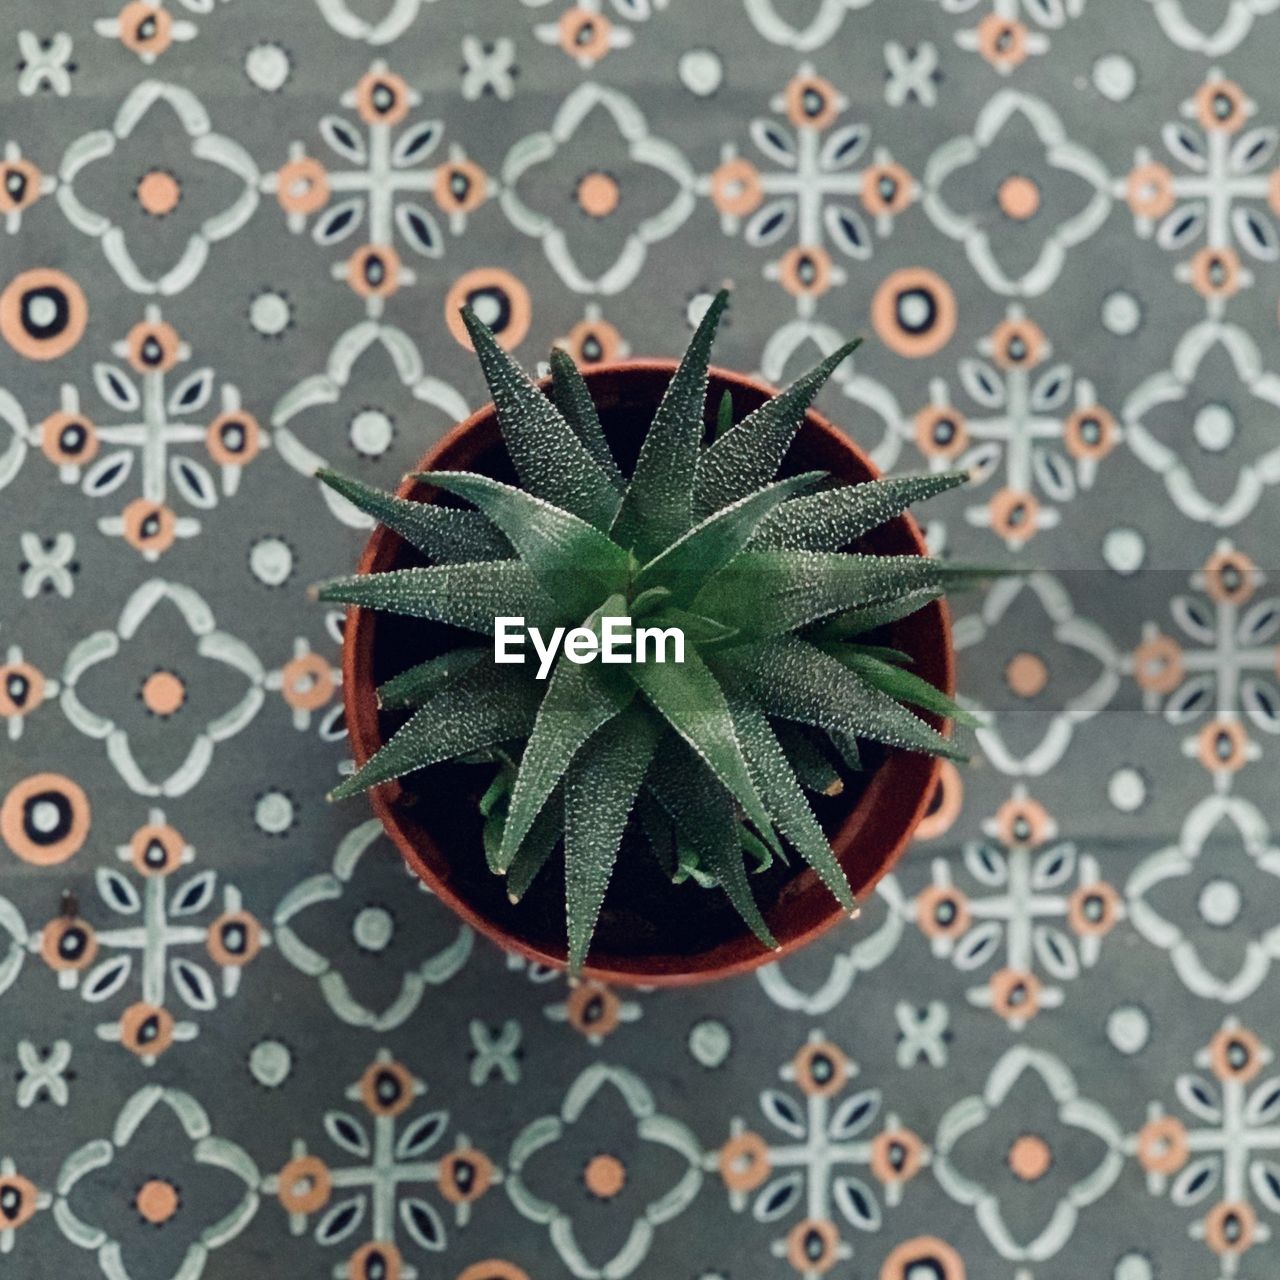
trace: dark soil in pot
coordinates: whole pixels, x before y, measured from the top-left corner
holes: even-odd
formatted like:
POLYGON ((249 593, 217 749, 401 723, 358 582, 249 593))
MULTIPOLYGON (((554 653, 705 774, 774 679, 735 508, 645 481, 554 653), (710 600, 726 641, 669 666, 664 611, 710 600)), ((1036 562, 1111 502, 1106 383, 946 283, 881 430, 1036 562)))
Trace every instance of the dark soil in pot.
MULTIPOLYGON (((374 806, 411 864, 462 915, 497 941, 547 963, 564 961, 564 859, 557 853, 519 905, 509 903, 502 878, 490 873, 485 863, 477 801, 492 777, 493 766, 446 764, 425 770, 374 791, 374 806)), ((587 970, 611 979, 643 983, 699 980, 754 966, 771 958, 747 930, 722 893, 688 883, 676 887, 665 878, 640 834, 629 830, 595 935, 587 970)), ((835 797, 812 797, 815 810, 860 897, 889 868, 923 811, 934 779, 935 762, 923 757, 866 745, 863 772, 846 774, 843 793, 835 797)), ((386 614, 362 613, 350 619, 346 658, 348 722, 357 759, 363 761, 407 716, 372 709, 372 689, 419 660, 475 637, 444 626, 386 614)), ((655 362, 610 367, 587 375, 612 447, 625 473, 631 466, 673 366, 655 362)), ((839 905, 795 855, 752 878, 757 899, 785 951, 808 940, 843 916, 839 905)), ((509 482, 515 479, 493 416, 482 412, 444 440, 423 466, 475 470, 509 482)), ((944 608, 933 605, 883 631, 883 641, 912 653, 919 674, 951 691, 950 643, 944 608)), ((818 416, 811 413, 788 457, 784 473, 823 468, 846 482, 871 479, 876 473, 864 457, 818 416)), ((426 563, 398 537, 379 528, 361 564, 363 572, 426 563)), ((709 421, 726 386, 734 392, 735 420, 756 407, 769 393, 759 384, 714 370, 707 403, 709 421)), ((886 554, 919 553, 923 547, 913 523, 901 518, 871 534, 864 549, 886 554)), ((400 490, 419 499, 430 494, 425 485, 400 490)))

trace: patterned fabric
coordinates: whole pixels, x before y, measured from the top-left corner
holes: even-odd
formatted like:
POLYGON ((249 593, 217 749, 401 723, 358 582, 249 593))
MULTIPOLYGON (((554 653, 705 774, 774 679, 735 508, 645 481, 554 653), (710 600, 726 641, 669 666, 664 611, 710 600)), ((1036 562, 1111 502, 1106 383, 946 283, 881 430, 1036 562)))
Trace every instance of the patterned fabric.
POLYGON ((0 716, 0 1251, 13 1276, 172 1280, 335 1275, 353 1280, 814 1276, 890 1280, 1260 1280, 1280 1259, 1280 1007, 1276 1004, 1280 593, 1263 568, 1279 534, 1280 436, 1277 0, 581 0, 131 0, 7 0, 0 23, 0 716), (306 586, 355 562, 365 521, 311 478, 322 461, 387 485, 485 393, 454 316, 467 299, 529 364, 562 339, 585 361, 679 351, 712 290, 727 278, 738 290, 717 360, 783 382, 861 329, 871 339, 823 395, 822 407, 889 470, 967 465, 975 481, 923 512, 938 551, 1041 569, 956 605, 962 695, 989 718, 968 773, 950 768, 917 844, 854 925, 760 975, 683 994, 611 991, 506 960, 415 885, 364 806, 322 801, 347 763, 337 663, 342 617, 307 601, 306 586))

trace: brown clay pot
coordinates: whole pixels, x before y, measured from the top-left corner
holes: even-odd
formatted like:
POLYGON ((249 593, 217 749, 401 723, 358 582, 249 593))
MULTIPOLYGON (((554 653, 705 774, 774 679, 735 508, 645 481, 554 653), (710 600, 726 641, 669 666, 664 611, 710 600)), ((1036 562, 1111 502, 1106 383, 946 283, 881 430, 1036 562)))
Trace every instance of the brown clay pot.
MULTIPOLYGON (((671 886, 645 852, 623 848, 585 972, 600 981, 645 986, 692 984, 743 973, 805 946, 838 922, 845 912, 809 868, 798 863, 754 877, 762 908, 781 949, 774 954, 757 943, 719 893, 690 884, 671 886)), ((373 809, 411 867, 438 897, 481 934, 535 962, 558 967, 565 965, 562 858, 554 857, 520 905, 509 904, 501 878, 487 871, 475 803, 490 777, 481 767, 455 764, 436 766, 372 790, 373 809)), ((865 770, 849 779, 840 797, 815 801, 815 810, 860 901, 903 854, 931 799, 939 766, 934 758, 903 751, 870 749, 865 770)), ((379 749, 405 717, 377 708, 375 687, 423 657, 457 643, 457 633, 428 623, 355 608, 348 611, 343 660, 346 717, 353 757, 360 766, 379 749)), ((668 361, 630 361, 601 366, 584 373, 611 444, 627 472, 675 365, 668 361)), ((491 403, 452 430, 419 462, 418 470, 469 470, 514 479, 491 403)), ((949 614, 939 601, 886 629, 885 642, 912 654, 919 674, 950 694, 955 690, 949 614)), ((865 454, 819 414, 811 410, 787 458, 784 474, 820 468, 849 483, 874 479, 879 473, 865 454)), ((707 404, 710 418, 727 388, 733 395, 735 420, 759 406, 775 389, 735 373, 713 368, 707 404)), ((367 543, 358 571, 366 573, 425 563, 399 536, 378 525, 367 543)), ((903 515, 867 536, 864 549, 883 554, 926 554, 916 521, 903 515)), ((430 501, 436 493, 421 483, 407 480, 399 496, 430 501)))

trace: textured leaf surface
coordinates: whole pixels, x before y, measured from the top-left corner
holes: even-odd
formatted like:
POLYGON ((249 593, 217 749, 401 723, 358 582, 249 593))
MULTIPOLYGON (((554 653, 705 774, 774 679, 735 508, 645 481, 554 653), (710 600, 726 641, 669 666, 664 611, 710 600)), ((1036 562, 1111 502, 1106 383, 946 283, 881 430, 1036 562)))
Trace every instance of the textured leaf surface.
POLYGON ((507 558, 513 553, 509 542, 491 522, 480 513, 447 508, 434 504, 403 499, 323 468, 316 473, 320 480, 359 509, 378 520, 433 560, 443 563, 479 561, 507 558))
POLYGON ((735 733, 732 718, 722 688, 695 649, 687 648, 684 664, 662 663, 631 664, 624 669, 660 714, 693 749, 740 804, 749 821, 774 848, 778 848, 771 822, 752 780, 735 733))
POLYGON ((674 604, 686 604, 708 580, 728 564, 747 544, 759 525, 787 499, 817 483, 825 474, 821 472, 810 472, 765 487, 705 519, 643 567, 635 584, 642 589, 661 584, 669 589, 674 604))
POLYGON ((913 705, 971 727, 979 723, 971 714, 940 690, 919 676, 870 654, 834 647, 829 650, 841 663, 860 676, 868 683, 898 701, 913 705))
POLYGON ((570 970, 576 973, 586 956, 613 869, 627 821, 659 736, 659 728, 652 714, 636 703, 600 728, 573 759, 566 777, 564 827, 566 867, 566 913, 570 970))
POLYGON ((905 592, 896 598, 846 611, 822 624, 813 634, 817 639, 846 639, 862 635, 912 614, 943 595, 942 587, 925 587, 905 592))
POLYGON ((564 605, 573 617, 585 617, 602 599, 627 587, 629 556, 595 527, 571 513, 519 489, 483 476, 466 473, 434 472, 426 476, 434 484, 474 503, 510 540, 521 560, 529 567, 545 591, 564 605))
MULTIPOLYGON (((512 796, 499 865, 509 866, 527 832, 579 749, 597 730, 629 704, 634 695, 634 687, 618 669, 595 663, 578 665, 561 656, 553 672, 522 758, 512 796)), ((600 616, 621 614, 625 608, 620 598, 608 600, 588 624, 598 632, 600 616)))
POLYGON ((729 299, 726 291, 721 291, 707 310, 659 406, 640 451, 634 473, 622 501, 613 530, 614 541, 633 550, 642 562, 649 560, 687 531, 692 523, 692 494, 704 427, 704 413, 710 351, 718 324, 729 299))
POLYGON ((609 447, 593 400, 586 382, 573 359, 566 351, 558 347, 551 350, 552 391, 554 403, 593 459, 620 493, 625 486, 625 482, 609 447))
POLYGON ((901 514, 912 505, 957 487, 968 479, 968 472, 954 471, 934 474, 889 477, 856 485, 837 488, 795 499, 774 511, 758 530, 754 542, 761 547, 833 552, 849 545, 864 534, 901 514))
POLYGON ((950 567, 919 556, 882 556, 786 550, 772 551, 747 550, 708 583, 692 604, 693 609, 747 634, 772 635, 785 633, 843 610, 888 601, 919 588, 945 585, 954 571, 950 567))
POLYGON ((789 764, 786 756, 765 715, 753 704, 744 699, 736 699, 731 705, 735 729, 753 779, 778 830, 795 848, 847 910, 853 911, 855 902, 846 878, 789 764))
POLYGON ((495 616, 524 616, 530 626, 548 627, 564 621, 564 611, 542 590, 530 568, 516 560, 404 569, 337 579, 321 585, 316 596, 321 601, 348 604, 450 624, 492 636, 495 616))
POLYGON ((601 529, 608 529, 618 509, 619 499, 615 486, 555 406, 501 347, 490 330, 466 307, 461 312, 493 399, 504 440, 521 483, 533 494, 576 514, 601 529))
POLYGON ((781 720, 771 727, 797 780, 804 789, 820 794, 829 795, 838 794, 843 788, 843 782, 833 762, 814 739, 814 735, 807 727, 781 720))
POLYGON ((427 766, 461 756, 528 733, 534 722, 541 690, 521 669, 479 665, 427 700, 393 736, 356 774, 340 783, 331 793, 331 799, 343 799, 427 766))
POLYGON ((377 693, 379 706, 386 709, 397 709, 419 705, 425 698, 483 661, 491 659, 491 651, 477 648, 457 648, 437 657, 415 665, 380 686, 377 693))
POLYGON ((888 696, 815 646, 795 637, 781 637, 733 650, 721 661, 742 679, 747 691, 766 713, 838 733, 869 739, 891 746, 963 759, 951 742, 888 696))
POLYGON ((730 796, 706 768, 700 768, 687 749, 671 749, 661 743, 646 781, 646 787, 675 823, 682 844, 689 845, 696 854, 700 871, 699 882, 719 884, 755 936, 767 947, 776 949, 776 942, 753 897, 744 865, 739 825, 730 796))
POLYGON ((564 817, 562 793, 558 788, 541 810, 512 861, 506 876, 506 886, 509 897, 517 902, 523 897, 553 853, 563 833, 564 817))
POLYGON ((813 399, 834 370, 861 343, 857 339, 842 347, 786 389, 744 418, 742 422, 721 434, 699 459, 695 486, 694 509, 699 516, 714 511, 739 500, 774 477, 794 439, 813 399))

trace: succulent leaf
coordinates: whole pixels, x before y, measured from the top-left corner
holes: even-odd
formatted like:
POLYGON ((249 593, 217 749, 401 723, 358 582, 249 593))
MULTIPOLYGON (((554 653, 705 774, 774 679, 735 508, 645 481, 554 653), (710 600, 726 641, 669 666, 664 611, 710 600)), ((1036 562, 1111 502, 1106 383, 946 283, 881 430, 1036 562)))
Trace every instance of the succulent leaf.
POLYGON ((582 618, 603 598, 626 589, 630 562, 627 553, 592 525, 574 515, 524 491, 477 474, 430 471, 420 478, 472 502, 504 533, 547 594, 563 604, 571 617, 582 618))
POLYGON ((847 910, 853 911, 855 903, 848 881, 789 764, 786 756, 766 717, 756 705, 745 699, 736 699, 731 705, 735 729, 754 781, 778 830, 795 848, 847 910))
POLYGON ((509 898, 516 903, 522 899, 554 851, 563 834, 564 818, 562 789, 558 788, 544 806, 522 843, 506 874, 506 886, 509 898))
POLYGON ((897 701, 918 707, 968 727, 974 727, 980 723, 974 716, 928 681, 917 675, 871 654, 852 650, 847 646, 833 646, 825 649, 850 670, 862 677, 865 681, 897 701))
MULTIPOLYGON (((499 865, 508 867, 533 822, 578 751, 600 727, 624 709, 634 698, 634 686, 615 668, 599 664, 579 665, 562 656, 554 669, 526 745, 514 787, 499 865)), ((625 608, 620 596, 606 603, 586 624, 598 633, 601 616, 620 616, 625 608)))
POLYGON ((380 686, 377 693, 379 707, 388 710, 419 706, 426 698, 491 656, 489 650, 478 648, 457 648, 408 669, 380 686))
POLYGON ((728 564, 748 543, 760 524, 790 498, 819 482, 826 473, 814 471, 772 484, 753 493, 708 517, 686 533, 643 567, 635 582, 640 590, 658 584, 668 587, 675 605, 687 604, 708 580, 728 564))
POLYGON ((675 823, 680 845, 689 847, 696 856, 696 863, 689 869, 702 885, 718 884, 757 938, 766 946, 776 950, 777 943, 762 916, 750 888, 744 865, 738 823, 729 794, 704 770, 695 768, 687 750, 669 750, 661 743, 646 779, 646 787, 675 823))
POLYGON ((316 471, 317 478, 361 510, 387 526, 429 558, 439 563, 457 563, 508 558, 512 553, 511 545, 499 530, 480 513, 448 508, 435 504, 403 499, 327 469, 316 471))
POLYGON ((529 624, 544 627, 564 621, 564 612, 542 589, 532 571, 520 561, 506 560, 394 570, 335 579, 317 588, 318 600, 357 606, 449 624, 491 636, 496 615, 524 615, 529 624))
POLYGON ((625 667, 626 672, 657 711, 695 751, 719 781, 730 792, 759 833, 775 850, 780 849, 770 819, 752 780, 736 736, 726 697, 715 677, 694 648, 687 648, 684 663, 637 663, 625 667))
POLYGON ((837 488, 799 498, 774 511, 758 530, 754 542, 759 547, 834 552, 848 546, 868 531, 901 514, 914 504, 952 489, 968 480, 968 472, 952 471, 943 473, 889 477, 856 485, 837 488))
POLYGON ((590 944, 627 822, 661 731, 651 714, 635 703, 600 728, 573 759, 566 774, 564 827, 566 866, 566 909, 570 972, 580 970, 590 944))
POLYGON ((811 639, 851 639, 907 617, 943 595, 942 586, 930 586, 907 591, 894 598, 848 610, 820 624, 812 633, 811 639))
POLYGON ((767 714, 909 750, 964 759, 952 743, 902 705, 816 646, 791 635, 767 640, 727 651, 720 660, 743 679, 749 693, 767 714))
POLYGON ((329 797, 334 800, 344 799, 411 772, 528 734, 534 724, 540 693, 534 681, 512 668, 485 666, 472 669, 428 699, 373 757, 358 771, 334 788, 329 797))
POLYGON ((844 782, 828 755, 815 740, 814 732, 803 726, 783 720, 770 725, 797 780, 805 790, 828 796, 839 794, 843 790, 844 782))
POLYGON ((798 431, 813 399, 837 366, 861 344, 859 339, 846 344, 779 394, 754 411, 730 430, 718 434, 716 440, 699 458, 694 497, 695 512, 704 515, 733 503, 773 479, 798 431))
POLYGON ((599 529, 608 530, 618 509, 619 497, 613 483, 552 402, 502 348, 489 328, 468 308, 463 308, 462 316, 491 393, 506 446, 520 480, 530 492, 585 519, 599 529))
POLYGON ((553 401, 598 466, 604 471, 620 494, 625 487, 625 481, 608 445, 595 405, 585 380, 571 356, 561 348, 554 347, 550 355, 553 401))
POLYGON ((720 318, 728 302, 728 292, 721 290, 710 305, 662 399, 641 448, 635 468, 611 532, 616 542, 633 550, 642 563, 649 560, 688 530, 692 521, 692 495, 704 428, 704 412, 711 347, 720 318))
POLYGON ((950 566, 917 556, 889 556, 783 550, 745 550, 703 588, 691 607, 749 635, 781 635, 851 607, 892 600, 916 588, 945 585, 955 570, 950 566))

